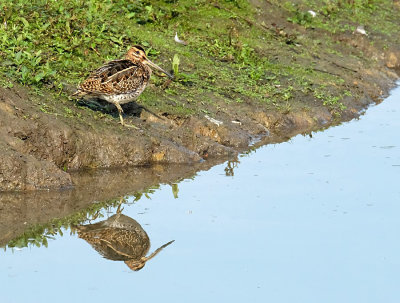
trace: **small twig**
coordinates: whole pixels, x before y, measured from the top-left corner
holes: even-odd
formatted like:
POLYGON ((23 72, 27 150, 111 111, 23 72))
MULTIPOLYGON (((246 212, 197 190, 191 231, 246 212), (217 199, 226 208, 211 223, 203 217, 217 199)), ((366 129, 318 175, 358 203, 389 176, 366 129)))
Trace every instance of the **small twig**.
POLYGON ((271 28, 270 28, 265 25, 256 23, 250 20, 235 13, 229 9, 225 8, 221 6, 217 3, 213 3, 213 6, 219 9, 222 9, 232 14, 233 14, 246 22, 248 25, 258 27, 265 30, 271 30, 271 28))
POLYGON ((101 56, 99 52, 93 47, 90 48, 94 51, 95 51, 98 56, 101 56))
POLYGON ((313 68, 313 70, 320 72, 325 73, 336 76, 340 77, 340 75, 335 73, 320 69, 316 68, 313 68))
POLYGON ((169 86, 172 81, 171 79, 167 79, 162 86, 163 91, 164 90, 169 86))
POLYGON ((331 61, 332 64, 338 67, 351 71, 357 73, 358 71, 345 66, 343 66, 334 62, 331 61))

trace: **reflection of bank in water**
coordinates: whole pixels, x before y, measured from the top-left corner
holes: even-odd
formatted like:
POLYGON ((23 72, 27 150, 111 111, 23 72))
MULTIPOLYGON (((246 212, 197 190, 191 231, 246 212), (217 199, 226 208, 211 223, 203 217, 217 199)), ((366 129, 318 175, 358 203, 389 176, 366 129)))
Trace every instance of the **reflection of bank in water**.
POLYGON ((171 241, 163 245, 146 258, 150 245, 150 241, 148 236, 138 222, 131 218, 121 214, 119 209, 116 214, 105 220, 94 224, 82 225, 77 226, 78 236, 86 241, 98 252, 105 258, 116 261, 124 261, 129 268, 136 271, 142 269, 147 261, 154 257, 164 248, 175 241, 171 241))

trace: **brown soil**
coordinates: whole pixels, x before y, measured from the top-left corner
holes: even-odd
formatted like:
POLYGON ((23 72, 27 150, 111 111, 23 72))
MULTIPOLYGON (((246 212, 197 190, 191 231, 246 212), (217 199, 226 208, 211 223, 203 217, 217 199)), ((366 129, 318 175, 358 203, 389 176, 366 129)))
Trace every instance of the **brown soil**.
MULTIPOLYGON (((239 152, 247 149, 254 140, 262 138, 262 144, 284 141, 297 134, 310 132, 357 117, 362 109, 372 103, 377 102, 394 86, 394 82, 398 77, 395 71, 400 69, 400 49, 392 47, 383 52, 381 45, 385 42, 384 37, 369 37, 348 33, 337 35, 338 47, 343 54, 349 53, 339 61, 329 53, 318 55, 312 63, 317 63, 318 69, 328 73, 338 75, 346 80, 348 87, 359 93, 356 98, 348 97, 344 102, 347 108, 339 118, 325 106, 315 104, 313 96, 299 96, 300 100, 294 100, 291 110, 268 110, 251 102, 231 105, 223 104, 207 109, 217 121, 202 115, 187 117, 180 117, 162 113, 162 119, 148 112, 131 105, 125 108, 128 122, 137 125, 140 130, 119 126, 117 118, 96 119, 90 110, 74 107, 74 116, 66 116, 64 109, 73 101, 61 100, 49 114, 41 105, 46 96, 39 98, 25 88, 16 85, 11 89, 0 88, 0 191, 66 188, 79 185, 71 176, 71 172, 81 169, 137 166, 155 163, 196 164, 204 158, 207 162, 211 159, 233 157, 239 152), (350 55, 355 48, 365 54, 366 60, 362 61, 350 55), (369 39, 373 39, 375 44, 367 43, 369 39)), ((284 24, 284 35, 291 35, 292 30, 302 30, 299 26, 287 22, 286 17, 270 11, 267 1, 252 1, 260 8, 259 22, 268 21, 267 27, 273 24, 284 24)), ((326 33, 315 30, 303 33, 321 39, 326 33)), ((311 64, 305 60, 302 64, 311 64)))

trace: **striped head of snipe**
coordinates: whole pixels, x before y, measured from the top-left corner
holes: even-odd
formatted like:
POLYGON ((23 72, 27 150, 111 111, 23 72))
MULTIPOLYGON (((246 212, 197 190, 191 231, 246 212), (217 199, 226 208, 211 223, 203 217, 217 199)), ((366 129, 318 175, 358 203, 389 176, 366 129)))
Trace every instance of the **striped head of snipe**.
POLYGON ((127 59, 133 62, 133 63, 145 65, 153 69, 159 70, 160 71, 168 76, 168 77, 172 79, 173 77, 172 75, 154 63, 148 59, 145 51, 141 46, 137 45, 135 45, 129 49, 126 55, 126 59, 127 59))

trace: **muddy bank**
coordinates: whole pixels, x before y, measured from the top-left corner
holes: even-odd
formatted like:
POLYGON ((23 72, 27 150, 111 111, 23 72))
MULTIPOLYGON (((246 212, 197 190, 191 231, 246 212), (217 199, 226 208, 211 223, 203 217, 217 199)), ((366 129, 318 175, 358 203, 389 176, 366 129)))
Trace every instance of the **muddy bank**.
MULTIPOLYGON (((343 79, 341 86, 330 85, 326 88, 331 96, 340 95, 345 87, 349 93, 339 103, 333 97, 322 102, 312 87, 317 85, 311 82, 305 90, 293 91, 284 103, 274 106, 262 103, 245 95, 240 102, 226 102, 237 98, 228 85, 224 99, 214 95, 198 94, 195 100, 179 100, 196 109, 196 114, 186 115, 155 108, 157 116, 134 104, 124 107, 127 122, 138 126, 139 130, 121 127, 118 123, 117 113, 114 108, 106 109, 104 105, 94 108, 87 104, 81 104, 62 96, 58 98, 51 94, 40 96, 21 86, 15 84, 13 88, 0 88, 0 191, 71 188, 79 185, 71 173, 77 170, 92 168, 115 168, 153 164, 190 164, 194 168, 199 168, 196 163, 224 157, 234 157, 238 152, 246 150, 253 141, 261 139, 263 144, 281 142, 297 134, 310 132, 357 117, 362 109, 380 100, 394 85, 400 65, 400 47, 388 40, 388 36, 372 33, 368 36, 348 31, 334 34, 315 28, 308 28, 287 21, 288 15, 277 6, 259 1, 252 1, 257 10, 256 21, 246 26, 262 29, 276 37, 270 42, 278 44, 276 50, 264 49, 260 46, 254 50, 258 55, 274 58, 282 64, 308 66, 315 72, 343 79), (307 48, 310 40, 326 39, 328 35, 335 44, 333 48, 309 57, 301 56, 302 48, 307 48), (296 46, 283 50, 278 47, 282 42, 296 46), (207 99, 213 102, 202 102, 207 99)), ((164 87, 151 85, 148 89, 159 94, 159 98, 163 99, 164 87)), ((286 74, 276 86, 277 91, 284 85, 290 87, 290 80, 286 74)), ((241 28, 237 25, 239 38, 241 28)))
POLYGON ((256 108, 243 106, 238 113, 215 113, 214 118, 204 117, 189 117, 184 119, 166 116, 163 121, 145 112, 131 120, 142 129, 138 131, 119 126, 116 121, 88 120, 92 117, 87 117, 87 122, 73 120, 60 116, 43 113, 31 105, 32 100, 28 95, 14 89, 10 90, 0 89, 0 142, 2 157, 0 164, 0 190, 6 191, 15 190, 23 190, 68 188, 76 184, 70 173, 79 169, 136 166, 159 163, 175 163, 192 165, 201 161, 217 158, 235 157, 238 152, 246 150, 253 141, 262 139, 262 144, 282 142, 297 134, 310 132, 357 117, 362 109, 377 101, 377 97, 386 94, 394 84, 396 77, 394 71, 383 69, 373 79, 380 82, 379 91, 375 90, 373 96, 366 94, 364 98, 356 100, 352 99, 347 100, 347 109, 339 119, 324 107, 313 108, 308 111, 296 111, 287 113, 262 111, 256 108))

